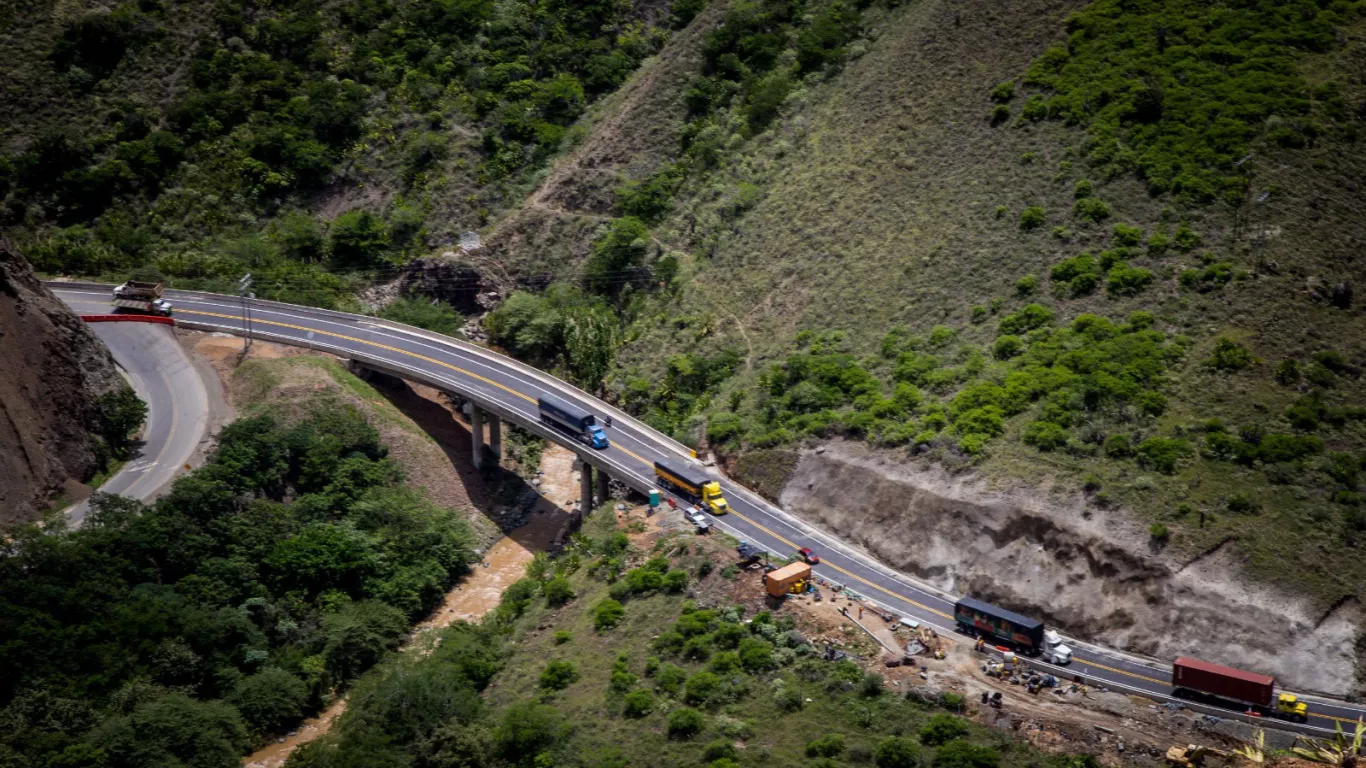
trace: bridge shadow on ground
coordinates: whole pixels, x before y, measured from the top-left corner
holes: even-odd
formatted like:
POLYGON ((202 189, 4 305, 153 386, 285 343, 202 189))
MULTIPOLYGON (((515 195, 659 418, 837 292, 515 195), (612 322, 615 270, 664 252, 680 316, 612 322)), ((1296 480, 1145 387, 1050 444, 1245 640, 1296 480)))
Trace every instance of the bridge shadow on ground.
POLYGON ((573 454, 567 451, 548 449, 541 462, 544 474, 539 478, 546 493, 542 493, 518 473, 495 463, 489 454, 485 452, 483 469, 476 469, 473 464, 470 428, 465 418, 441 391, 380 373, 369 373, 367 381, 396 408, 431 437, 443 452, 455 477, 446 482, 457 482, 462 488, 432 488, 430 483, 413 478, 437 500, 448 504, 463 494, 470 504, 516 543, 531 551, 549 550, 573 518, 568 504, 562 507, 555 503, 574 499, 577 486, 573 473, 573 454))

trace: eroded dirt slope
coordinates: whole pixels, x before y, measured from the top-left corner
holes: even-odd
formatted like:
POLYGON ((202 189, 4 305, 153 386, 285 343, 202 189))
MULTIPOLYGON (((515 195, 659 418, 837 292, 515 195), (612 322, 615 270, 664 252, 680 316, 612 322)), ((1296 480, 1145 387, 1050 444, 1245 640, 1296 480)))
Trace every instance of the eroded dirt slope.
POLYGON ((1353 645, 1362 624, 1358 606, 1346 603, 1325 614, 1293 596, 1255 586, 1239 573, 1236 541, 1227 542, 1217 551, 1185 563, 1148 547, 1146 534, 1120 518, 1073 506, 1032 504, 1015 497, 998 495, 940 473, 918 471, 890 461, 860 445, 835 442, 822 453, 804 453, 780 498, 784 508, 857 544, 892 567, 922 579, 951 594, 971 594, 1045 620, 1083 638, 1165 659, 1185 654, 1275 674, 1288 685, 1336 694, 1349 693, 1357 666, 1353 645))

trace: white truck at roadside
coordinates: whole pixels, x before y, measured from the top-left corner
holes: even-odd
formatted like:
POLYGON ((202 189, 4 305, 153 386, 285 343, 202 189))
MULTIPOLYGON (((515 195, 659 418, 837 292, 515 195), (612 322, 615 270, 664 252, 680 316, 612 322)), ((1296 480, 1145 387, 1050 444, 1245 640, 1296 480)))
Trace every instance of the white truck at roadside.
POLYGON ((1060 635, 1055 630, 1047 630, 1044 636, 1044 648, 1043 655, 1046 661, 1061 666, 1065 666, 1071 662, 1073 653, 1072 649, 1064 643, 1060 635))

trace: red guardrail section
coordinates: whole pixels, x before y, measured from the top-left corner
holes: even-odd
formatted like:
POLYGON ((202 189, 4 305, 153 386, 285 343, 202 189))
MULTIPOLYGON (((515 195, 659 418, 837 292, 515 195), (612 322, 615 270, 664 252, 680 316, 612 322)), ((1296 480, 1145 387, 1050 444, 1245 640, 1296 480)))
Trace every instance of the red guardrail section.
POLYGON ((168 325, 174 325, 175 321, 171 318, 159 316, 130 314, 102 314, 86 315, 82 314, 81 319, 88 323, 99 322, 138 322, 168 325))

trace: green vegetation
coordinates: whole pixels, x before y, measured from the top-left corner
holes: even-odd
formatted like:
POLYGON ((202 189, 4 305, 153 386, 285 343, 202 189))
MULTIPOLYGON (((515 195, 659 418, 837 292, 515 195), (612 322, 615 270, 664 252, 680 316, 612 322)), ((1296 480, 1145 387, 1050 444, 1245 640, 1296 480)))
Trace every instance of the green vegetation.
POLYGON ((125 462, 129 457, 130 440, 145 422, 148 407, 129 386, 123 386, 102 395, 95 401, 96 423, 92 426, 90 439, 97 461, 96 476, 109 472, 113 464, 125 462))
POLYGON ((329 277, 326 266, 339 271, 387 269, 425 248, 425 219, 451 184, 466 190, 468 215, 486 217, 506 189, 560 148, 568 128, 595 99, 615 89, 667 36, 641 22, 628 3, 541 6, 521 0, 510 4, 479 0, 452 5, 351 0, 330 4, 195 0, 174 13, 158 4, 124 2, 112 10, 62 15, 53 48, 16 73, 15 98, 47 97, 47 108, 16 122, 4 135, 7 154, 0 154, 0 225, 20 229, 20 246, 41 271, 112 276, 152 261, 179 286, 223 287, 250 270, 261 296, 334 306, 357 286, 329 277), (309 214, 319 192, 368 183, 395 193, 387 205, 361 199, 326 223, 309 214), (181 62, 169 78, 153 74, 164 61, 181 62), (191 15, 200 20, 190 35, 183 26, 191 15), (245 252, 233 242, 255 240, 245 252))
MULTIPOLYGON (((823 662, 789 610, 748 615, 739 605, 702 608, 681 596, 658 592, 630 596, 623 606, 628 618, 609 633, 594 632, 595 608, 615 584, 608 560, 647 557, 651 573, 692 571, 704 558, 720 556, 720 544, 698 543, 691 536, 661 538, 643 552, 622 545, 614 515, 591 515, 562 556, 534 567, 505 594, 499 609, 476 625, 459 623, 446 630, 430 656, 398 658, 385 663, 359 681, 348 709, 331 734, 302 749, 290 763, 307 768, 349 765, 605 766, 740 765, 738 761, 795 766, 823 759, 891 765, 945 764, 958 768, 1064 767, 1068 757, 1043 755, 924 702, 914 685, 910 696, 894 693, 853 661, 823 662), (566 578, 584 598, 557 609, 531 598, 554 578, 566 578), (662 649, 660 640, 682 633, 714 649, 708 660, 688 659, 680 649, 662 649), (763 665, 745 665, 746 649, 764 648, 769 658, 763 665), (936 733, 921 745, 897 733, 936 733), (592 639, 555 642, 558 631, 592 639)), ((708 596, 727 583, 716 573, 697 588, 708 596)))
MULTIPOLYGON (((1174 193, 1181 201, 1198 202, 1241 197, 1248 183, 1233 164, 1259 139, 1290 148, 1311 145, 1344 116, 1339 86, 1330 81, 1310 87, 1297 64, 1308 54, 1334 48, 1334 30, 1358 18, 1362 5, 1354 1, 1301 6, 1270 3, 1212 4, 1191 0, 1131 4, 1118 0, 1097 0, 1067 18, 1068 44, 1053 46, 1036 59, 1024 79, 1025 87, 1043 91, 1030 97, 1047 117, 1086 127, 1090 136, 1085 148, 1090 164, 1108 177, 1136 172, 1154 193, 1174 193)), ((1090 203, 1085 216, 1078 200, 1078 217, 1096 219, 1090 203)))
POLYGON ((604 300, 567 285, 558 284, 539 294, 516 292, 485 320, 492 341, 520 357, 550 370, 563 372, 571 381, 590 389, 595 388, 608 372, 620 335, 621 320, 604 300))
POLYGON ((0 736, 0 752, 23 764, 148 765, 236 766, 244 749, 315 711, 393 649, 415 619, 431 609, 469 566, 472 540, 462 519, 401 484, 401 472, 357 410, 332 405, 316 407, 291 425, 264 414, 238 420, 224 429, 208 464, 178 480, 168 494, 149 506, 116 496, 95 496, 88 525, 76 531, 33 526, 16 529, 10 554, 0 561, 0 607, 6 639, 0 660, 11 672, 0 684, 0 715, 8 725, 0 736))

